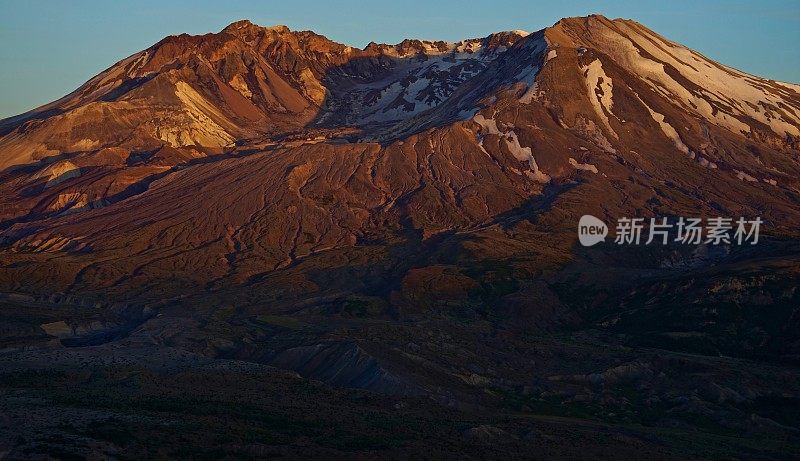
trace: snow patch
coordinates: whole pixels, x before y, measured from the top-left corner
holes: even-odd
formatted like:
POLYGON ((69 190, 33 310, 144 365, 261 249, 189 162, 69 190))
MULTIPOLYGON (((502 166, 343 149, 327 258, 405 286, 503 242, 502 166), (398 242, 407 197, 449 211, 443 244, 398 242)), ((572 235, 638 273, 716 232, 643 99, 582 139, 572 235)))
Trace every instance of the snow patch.
POLYGON ((637 95, 638 100, 643 104, 650 114, 654 121, 658 123, 663 133, 671 140, 678 150, 685 154, 690 155, 690 149, 684 143, 675 129, 670 124, 665 121, 665 116, 653 110, 637 95))
POLYGON ((596 174, 598 173, 598 170, 595 165, 592 164, 582 163, 577 162, 574 158, 569 158, 569 163, 575 168, 579 170, 590 171, 596 174))
POLYGON ((486 119, 482 114, 478 114, 473 117, 473 120, 481 126, 485 130, 490 134, 500 135, 501 134, 494 119, 486 119))
MULTIPOLYGON (((513 130, 503 133, 498 128, 495 119, 486 119, 482 114, 478 114, 472 119, 477 123, 489 134, 494 134, 499 136, 505 140, 507 147, 516 160, 523 162, 527 162, 529 166, 529 170, 525 172, 526 176, 540 183, 546 183, 551 180, 550 176, 541 171, 533 155, 530 147, 522 147, 518 137, 513 130)), ((479 144, 483 150, 482 139, 479 139, 479 144)))
POLYGON ((589 94, 589 99, 599 117, 605 126, 614 137, 618 139, 618 136, 612 128, 609 121, 608 114, 612 114, 613 100, 613 91, 612 80, 607 76, 603 70, 601 61, 597 58, 587 66, 581 68, 585 76, 585 80, 589 94), (601 94, 597 94, 598 89, 601 94))
POLYGON ((787 90, 792 86, 755 77, 725 66, 711 62, 697 53, 680 45, 665 40, 632 24, 620 22, 618 26, 620 31, 604 31, 605 38, 613 42, 614 46, 607 48, 614 54, 614 58, 641 78, 643 82, 675 101, 684 109, 700 115, 711 122, 737 133, 750 131, 750 127, 738 118, 744 116, 750 117, 769 126, 773 132, 782 137, 788 134, 796 136, 800 135, 800 104, 787 97, 787 90), (698 85, 702 90, 688 90, 665 71, 664 63, 672 67, 684 78, 698 85), (735 99, 727 96, 735 94, 735 99), (710 104, 715 103, 716 109, 710 104))
POLYGON ((512 79, 516 82, 523 82, 527 85, 530 86, 535 83, 536 76, 537 76, 540 70, 539 66, 532 64, 530 64, 524 68, 512 79))
POLYGON ((533 64, 530 64, 524 68, 514 77, 514 81, 523 83, 528 86, 526 92, 519 98, 519 102, 526 104, 530 104, 538 95, 538 82, 536 82, 536 78, 541 68, 533 64))
MULTIPOLYGON (((701 156, 697 158, 699 164, 704 167, 711 169, 717 169, 717 165, 716 164, 701 156)), ((694 158, 694 154, 692 151, 692 158, 694 158)))
POLYGON ((518 99, 519 102, 525 104, 531 104, 533 100, 539 96, 538 86, 538 82, 533 83, 535 84, 529 86, 525 93, 518 99))
POLYGON ((758 179, 740 170, 734 170, 738 179, 743 181, 752 182, 758 182, 758 179))

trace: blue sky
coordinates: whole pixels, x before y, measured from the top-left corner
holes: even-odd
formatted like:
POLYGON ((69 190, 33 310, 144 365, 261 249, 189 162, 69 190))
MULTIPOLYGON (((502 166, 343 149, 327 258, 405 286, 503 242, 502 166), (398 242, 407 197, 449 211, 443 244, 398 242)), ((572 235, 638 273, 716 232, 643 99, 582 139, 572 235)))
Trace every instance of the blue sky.
POLYGON ((390 2, 364 1, 321 2, 311 1, 194 0, 167 1, 141 0, 136 2, 83 0, 65 1, 30 0, 26 1, 0 0, 0 118, 14 115, 61 97, 116 61, 145 48, 167 35, 185 32, 195 34, 218 31, 234 20, 247 19, 264 26, 282 24, 298 30, 310 29, 346 44, 362 47, 370 41, 395 43, 407 37, 449 40, 484 36, 495 31, 515 29, 537 30, 552 24, 562 17, 599 13, 607 16, 635 19, 668 38, 687 45, 720 62, 761 76, 800 84, 800 0, 747 1, 729 0, 675 0, 671 1, 619 0, 596 2, 567 0, 484 2, 403 0, 390 2))

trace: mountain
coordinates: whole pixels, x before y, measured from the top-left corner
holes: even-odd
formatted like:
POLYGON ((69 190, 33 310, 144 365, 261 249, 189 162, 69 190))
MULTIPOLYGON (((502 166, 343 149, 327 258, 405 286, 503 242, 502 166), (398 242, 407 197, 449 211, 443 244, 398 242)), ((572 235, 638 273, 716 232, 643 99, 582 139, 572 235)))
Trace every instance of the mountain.
MULTIPOLYGON (((759 442, 754 457, 800 452, 797 423, 786 415, 800 407, 800 295, 796 289, 800 265, 800 85, 764 79, 721 65, 632 21, 594 16, 564 19, 540 32, 508 31, 455 43, 409 39, 395 45, 374 44, 358 50, 310 32, 236 22, 216 34, 172 36, 111 66, 66 97, 0 123, 0 291, 10 313, 3 343, 9 351, 55 350, 53 361, 71 366, 81 357, 103 371, 117 350, 128 351, 138 367, 152 368, 148 355, 172 365, 175 351, 210 360, 231 360, 280 368, 330 385, 413 399, 422 396, 461 411, 487 411, 463 437, 523 446, 528 416, 558 416, 602 423, 603 430, 625 435, 624 424, 636 424, 641 453, 667 446, 670 456, 730 456, 716 442, 736 432, 759 442), (759 217, 764 221, 758 246, 622 246, 609 242, 588 249, 577 244, 577 222, 586 213, 613 224, 619 217, 759 217), (709 439, 689 434, 701 426, 709 439)), ((597 456, 620 447, 626 435, 614 442, 582 442, 597 456)), ((562 434, 549 419, 538 420, 546 434, 562 434)), ((208 376, 208 369, 192 361, 191 373, 208 376)), ((558 442, 557 453, 569 453, 570 444, 558 442)), ((35 364, 37 351, 22 357, 35 364)))
POLYGON ((522 36, 517 33, 502 33, 457 44, 411 40, 392 46, 371 44, 363 51, 333 42, 312 32, 293 32, 284 26, 265 28, 243 21, 231 24, 218 34, 170 36, 144 51, 124 59, 58 101, 2 122, 4 157, 2 167, 39 160, 55 153, 91 151, 106 147, 122 147, 134 150, 192 146, 219 148, 233 145, 235 140, 284 135, 311 126, 325 126, 323 118, 336 117, 329 124, 338 129, 344 124, 362 125, 373 120, 397 121, 443 102, 461 82, 480 71, 500 51, 522 36), (422 93, 422 82, 430 80, 422 93))
MULTIPOLYGON (((126 290, 162 282, 161 265, 175 271, 176 293, 208 285, 233 286, 318 253, 361 247, 359 241, 384 238, 402 230, 421 232, 423 239, 445 233, 485 234, 497 219, 540 197, 555 196, 554 205, 575 195, 578 206, 552 206, 570 215, 587 212, 608 216, 714 213, 723 210, 734 216, 763 215, 770 233, 794 232, 797 226, 799 86, 756 78, 723 66, 654 34, 635 22, 594 17, 567 19, 538 33, 507 32, 457 43, 408 40, 393 46, 371 44, 359 51, 314 34, 237 22, 217 34, 171 37, 116 64, 62 100, 3 122, 3 237, 13 256, 37 261, 0 273, 10 288, 44 292, 122 287, 126 290), (132 278, 128 267, 143 274, 132 278), (89 275, 108 272, 108 279, 89 275)), ((574 239, 571 221, 559 218, 571 231, 562 235, 544 223, 540 230, 565 238, 558 246, 566 259, 574 239)))

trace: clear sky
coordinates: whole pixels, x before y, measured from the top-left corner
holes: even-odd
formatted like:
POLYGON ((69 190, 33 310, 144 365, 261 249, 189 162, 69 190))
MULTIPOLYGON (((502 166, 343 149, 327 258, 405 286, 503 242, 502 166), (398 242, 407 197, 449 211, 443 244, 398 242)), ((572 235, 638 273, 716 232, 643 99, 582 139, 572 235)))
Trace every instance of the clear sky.
POLYGON ((284 24, 295 30, 311 30, 348 45, 362 47, 371 41, 393 43, 409 38, 441 39, 450 41, 483 36, 495 31, 515 29, 534 31, 551 25, 563 17, 600 13, 612 18, 621 17, 637 20, 666 37, 695 49, 713 59, 753 74, 800 84, 800 0, 674 0, 670 1, 616 0, 597 2, 570 0, 473 2, 442 0, 344 1, 162 0, 116 1, 0 0, 0 118, 18 114, 61 97, 118 60, 148 47, 165 36, 184 32, 194 34, 219 31, 234 20, 247 19, 264 26, 284 24))

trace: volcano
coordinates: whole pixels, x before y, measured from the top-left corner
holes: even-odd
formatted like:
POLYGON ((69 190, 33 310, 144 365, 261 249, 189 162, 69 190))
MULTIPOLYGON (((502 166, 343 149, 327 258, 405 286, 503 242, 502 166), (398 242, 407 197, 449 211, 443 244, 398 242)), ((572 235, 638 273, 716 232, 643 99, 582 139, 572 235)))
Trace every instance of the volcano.
MULTIPOLYGON (((314 33, 237 21, 216 34, 171 36, 117 63, 57 101, 0 122, 0 288, 4 320, 2 367, 38 368, 46 356, 64 383, 86 362, 109 382, 129 367, 146 369, 161 390, 161 367, 175 367, 223 388, 222 370, 265 380, 243 394, 227 393, 234 408, 268 388, 292 401, 307 402, 297 383, 318 382, 328 402, 315 417, 327 421, 347 406, 357 437, 397 437, 388 426, 368 427, 341 392, 365 392, 363 412, 423 425, 437 420, 437 438, 487 455, 492 444, 540 453, 528 440, 551 440, 551 454, 582 457, 649 453, 654 456, 731 456, 720 440, 735 432, 753 457, 800 456, 797 421, 788 415, 800 409, 800 226, 800 85, 760 78, 713 61, 632 21, 595 16, 568 18, 537 32, 514 30, 456 42, 408 39, 394 45, 371 43, 361 50, 314 33), (577 223, 586 214, 610 223, 620 218, 757 217, 763 222, 758 245, 616 245, 609 241, 588 249, 578 244, 577 223), (576 446, 563 431, 587 434, 576 446), (461 419, 470 427, 441 426, 461 419)), ((319 433, 301 450, 269 453, 339 456, 346 452, 319 433)), ((129 443, 140 456, 151 456, 152 431, 139 421, 129 443)), ((422 430, 403 434, 401 454, 431 453, 422 430)), ((196 382, 185 378, 168 391, 174 400, 198 391, 196 382)), ((94 411, 91 398, 78 396, 63 418, 94 411)), ((56 422, 37 418, 27 429, 56 431, 56 422)), ((178 404, 166 418, 201 417, 178 404)), ((270 429, 272 438, 294 440, 295 435, 270 429)), ((234 439, 250 416, 237 415, 234 439)), ((211 440, 192 432, 202 451, 211 440)), ((5 410, 28 408, 14 400, 5 410)), ((228 454, 246 456, 241 444, 228 454)), ((137 397, 113 394, 128 403, 137 397)))

